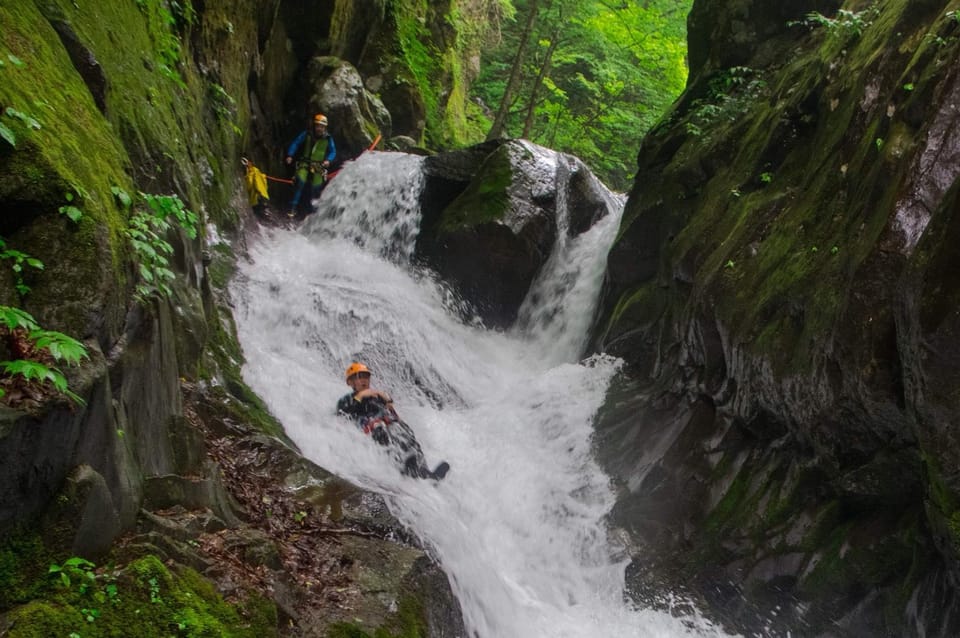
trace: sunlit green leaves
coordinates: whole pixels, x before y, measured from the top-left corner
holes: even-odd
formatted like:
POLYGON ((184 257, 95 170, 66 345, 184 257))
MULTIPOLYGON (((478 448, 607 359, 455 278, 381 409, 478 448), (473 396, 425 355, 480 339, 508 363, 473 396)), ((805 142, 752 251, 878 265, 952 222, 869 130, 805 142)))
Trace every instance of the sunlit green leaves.
MULTIPOLYGON (((534 45, 528 46, 520 92, 512 101, 504 135, 520 137, 528 120, 529 103, 541 72, 546 68, 546 75, 535 93, 532 126, 527 135, 532 141, 579 156, 608 183, 616 188, 626 188, 635 165, 636 148, 643 134, 663 115, 686 84, 686 17, 693 0, 647 0, 643 2, 611 2, 604 0, 554 0, 549 3, 540 3, 534 45)), ((504 93, 506 80, 530 3, 517 0, 518 20, 503 26, 503 45, 485 54, 480 78, 473 88, 487 106, 495 111, 504 93)))
POLYGON ((46 349, 57 361, 64 361, 70 364, 78 364, 88 356, 85 346, 79 341, 59 332, 46 330, 32 330, 29 336, 37 348, 46 349))
POLYGON ((0 323, 10 330, 21 328, 29 331, 38 330, 39 327, 32 316, 24 310, 13 307, 0 305, 0 323))

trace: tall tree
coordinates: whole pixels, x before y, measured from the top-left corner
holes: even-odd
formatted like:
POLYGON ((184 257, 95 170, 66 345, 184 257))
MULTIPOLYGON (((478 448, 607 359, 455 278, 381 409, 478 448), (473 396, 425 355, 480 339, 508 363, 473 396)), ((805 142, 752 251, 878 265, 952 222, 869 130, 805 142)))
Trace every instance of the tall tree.
MULTIPOLYGON (((556 9, 556 14, 549 16, 549 25, 550 34, 545 40, 541 38, 541 44, 547 41, 547 48, 539 65, 539 71, 537 76, 530 88, 528 97, 523 129, 521 137, 526 138, 530 137, 534 127, 536 111, 538 104, 540 92, 550 69, 553 55, 562 42, 564 27, 563 22, 569 0, 558 0, 552 4, 556 9)), ((572 0, 576 3, 580 0, 572 0)))
POLYGON ((499 107, 487 136, 487 140, 497 139, 502 136, 506 121, 520 78, 522 68, 524 63, 526 50, 537 20, 538 0, 530 0, 525 25, 518 44, 511 68, 509 79, 500 101, 499 107))

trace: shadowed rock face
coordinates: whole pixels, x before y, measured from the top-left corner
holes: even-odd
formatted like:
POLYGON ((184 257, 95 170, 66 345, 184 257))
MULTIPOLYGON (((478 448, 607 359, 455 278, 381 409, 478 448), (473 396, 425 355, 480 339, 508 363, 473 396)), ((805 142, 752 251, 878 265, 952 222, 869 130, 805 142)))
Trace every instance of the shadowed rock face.
POLYGON ((776 9, 709 0, 694 3, 691 30, 713 38, 690 51, 694 76, 674 111, 641 145, 638 176, 611 256, 598 346, 627 360, 631 378, 613 392, 598 425, 601 455, 625 487, 613 519, 630 531, 638 548, 629 581, 640 599, 666 582, 690 589, 708 602, 718 616, 739 628, 790 627, 804 635, 847 630, 853 635, 952 635, 958 632, 957 591, 960 517, 960 443, 952 426, 960 402, 960 325, 956 241, 960 163, 960 26, 946 2, 886 2, 845 18, 823 3, 786 3, 776 9), (831 20, 821 25, 786 25, 810 11, 821 11, 831 20), (782 606, 775 621, 767 611, 782 606))

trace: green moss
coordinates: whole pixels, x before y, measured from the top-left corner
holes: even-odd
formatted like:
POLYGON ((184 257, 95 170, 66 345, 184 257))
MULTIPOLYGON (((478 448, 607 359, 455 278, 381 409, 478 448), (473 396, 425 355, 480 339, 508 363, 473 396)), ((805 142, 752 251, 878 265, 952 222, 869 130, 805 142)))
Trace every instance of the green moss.
POLYGON ((327 631, 327 638, 424 638, 427 634, 427 626, 425 621, 423 604, 416 598, 412 596, 403 596, 399 602, 396 615, 390 618, 383 626, 376 629, 370 634, 358 625, 347 623, 336 623, 327 631))
POLYGON ((931 506, 944 521, 943 531, 949 534, 951 544, 955 554, 960 555, 960 498, 949 487, 944 478, 938 462, 932 455, 926 454, 924 458, 924 466, 926 470, 928 500, 931 506))
POLYGON ((820 600, 826 600, 852 592, 877 589, 903 578, 904 574, 908 573, 915 559, 917 518, 915 512, 909 512, 904 516, 908 519, 894 525, 895 532, 890 534, 875 534, 872 529, 874 521, 845 521, 833 529, 825 544, 819 548, 819 560, 801 583, 801 591, 820 600))
POLYGON ((45 576, 53 555, 45 546, 38 534, 21 530, 8 531, 0 546, 0 610, 7 609, 18 603, 23 603, 37 596, 45 582, 45 576))
POLYGON ((429 6, 426 0, 396 0, 392 14, 396 24, 398 51, 398 56, 424 101, 426 116, 426 134, 429 144, 436 144, 440 137, 441 125, 441 89, 439 81, 443 74, 443 69, 441 64, 442 54, 432 43, 432 38, 426 24, 429 6))
POLYGON ((235 606, 226 603, 207 581, 194 571, 184 568, 175 573, 169 570, 155 556, 146 556, 121 569, 99 573, 93 581, 73 582, 68 587, 52 579, 44 598, 13 609, 7 617, 14 623, 9 633, 10 638, 28 638, 56 636, 67 636, 72 633, 113 637, 129 636, 131 628, 135 627, 137 636, 145 638, 164 638, 171 635, 215 638, 220 636, 249 637, 268 637, 277 635, 275 610, 256 595, 235 606))
POLYGON ((466 190, 459 195, 445 210, 439 229, 447 232, 464 227, 471 227, 486 223, 502 220, 510 205, 508 190, 513 180, 512 166, 507 146, 502 146, 489 156, 478 172, 483 178, 472 180, 466 190))

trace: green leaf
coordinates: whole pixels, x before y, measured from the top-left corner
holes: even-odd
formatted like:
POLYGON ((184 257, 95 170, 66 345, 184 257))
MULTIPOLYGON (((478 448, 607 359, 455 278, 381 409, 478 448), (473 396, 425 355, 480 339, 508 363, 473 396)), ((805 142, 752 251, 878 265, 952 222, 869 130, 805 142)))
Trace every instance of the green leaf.
POLYGON ((129 194, 121 188, 115 186, 111 188, 111 191, 116 198, 124 208, 129 208, 132 204, 132 200, 129 194))
POLYGON ((152 283, 154 280, 154 275, 152 271, 146 266, 141 264, 139 269, 140 273, 144 280, 152 283))
POLYGON ((156 260, 157 254, 153 246, 148 241, 133 240, 131 242, 138 253, 151 260, 156 260))
POLYGON ((60 332, 45 330, 35 330, 30 333, 30 337, 38 348, 48 350, 53 357, 58 360, 64 360, 70 363, 76 364, 89 356, 85 347, 81 342, 60 332))
POLYGON ((59 208, 59 212, 67 216, 72 222, 77 223, 83 216, 82 211, 78 208, 69 204, 68 206, 62 206, 59 208))
POLYGON ((44 263, 38 259, 31 257, 26 258, 26 263, 30 266, 36 269, 41 270, 45 269, 44 263))
POLYGON ((7 127, 4 124, 0 123, 0 135, 10 146, 15 147, 16 145, 16 137, 12 130, 7 127))
POLYGON ((37 362, 18 359, 19 360, 6 361, 0 362, 0 367, 8 374, 12 376, 21 376, 30 381, 53 381, 55 377, 54 371, 44 364, 37 362))
POLYGON ((20 59, 16 56, 10 52, 7 57, 9 61, 13 64, 18 67, 24 67, 25 63, 20 59))
POLYGON ((21 309, 8 306, 0 305, 0 322, 9 329, 22 328, 32 331, 40 329, 33 316, 21 309))

